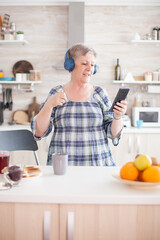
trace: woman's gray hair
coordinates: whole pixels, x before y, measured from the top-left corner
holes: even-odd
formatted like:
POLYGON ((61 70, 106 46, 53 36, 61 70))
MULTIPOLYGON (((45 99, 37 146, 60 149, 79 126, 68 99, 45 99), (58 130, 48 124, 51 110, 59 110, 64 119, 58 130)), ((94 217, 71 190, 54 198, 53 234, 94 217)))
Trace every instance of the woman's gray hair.
POLYGON ((73 46, 72 46, 69 51, 68 56, 68 58, 75 60, 80 56, 84 56, 88 53, 93 54, 93 55, 96 59, 97 55, 96 51, 92 48, 87 46, 86 46, 82 44, 77 44, 73 46))

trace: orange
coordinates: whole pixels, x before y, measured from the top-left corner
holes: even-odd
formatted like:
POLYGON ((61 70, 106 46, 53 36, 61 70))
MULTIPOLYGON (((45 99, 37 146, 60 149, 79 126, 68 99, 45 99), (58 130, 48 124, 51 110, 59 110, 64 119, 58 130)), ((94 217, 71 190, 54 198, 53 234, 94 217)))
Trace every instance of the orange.
POLYGON ((140 181, 143 181, 142 177, 143 171, 139 171, 138 179, 136 180, 140 181))
POLYGON ((149 167, 143 171, 142 176, 142 180, 145 182, 160 182, 160 167, 156 166, 152 166, 150 167, 149 167))
POLYGON ((124 164, 120 170, 120 176, 122 179, 134 181, 136 180, 139 174, 139 171, 135 166, 133 162, 129 162, 125 164, 125 166, 124 164))

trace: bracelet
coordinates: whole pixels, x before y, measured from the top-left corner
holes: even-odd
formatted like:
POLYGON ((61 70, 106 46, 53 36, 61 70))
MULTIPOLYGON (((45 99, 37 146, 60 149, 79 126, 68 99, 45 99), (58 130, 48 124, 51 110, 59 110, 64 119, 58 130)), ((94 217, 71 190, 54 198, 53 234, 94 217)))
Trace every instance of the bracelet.
POLYGON ((113 113, 113 119, 118 120, 122 119, 120 118, 122 117, 116 118, 113 113))

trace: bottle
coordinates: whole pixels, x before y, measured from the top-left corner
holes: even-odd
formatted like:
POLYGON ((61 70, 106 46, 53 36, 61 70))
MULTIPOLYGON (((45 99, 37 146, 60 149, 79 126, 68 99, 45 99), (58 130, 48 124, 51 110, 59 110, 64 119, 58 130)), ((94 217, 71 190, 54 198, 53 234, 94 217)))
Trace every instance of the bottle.
POLYGON ((153 30, 153 40, 157 40, 158 38, 158 27, 154 27, 153 30))
POLYGON ((121 68, 119 64, 119 59, 117 59, 117 65, 115 67, 115 80, 120 80, 121 72, 121 68))

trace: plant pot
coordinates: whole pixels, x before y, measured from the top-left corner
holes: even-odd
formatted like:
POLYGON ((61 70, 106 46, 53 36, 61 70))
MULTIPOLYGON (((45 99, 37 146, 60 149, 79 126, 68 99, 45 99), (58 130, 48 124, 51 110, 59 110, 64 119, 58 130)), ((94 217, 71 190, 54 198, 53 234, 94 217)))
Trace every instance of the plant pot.
POLYGON ((16 34, 16 40, 24 40, 24 34, 16 34))

